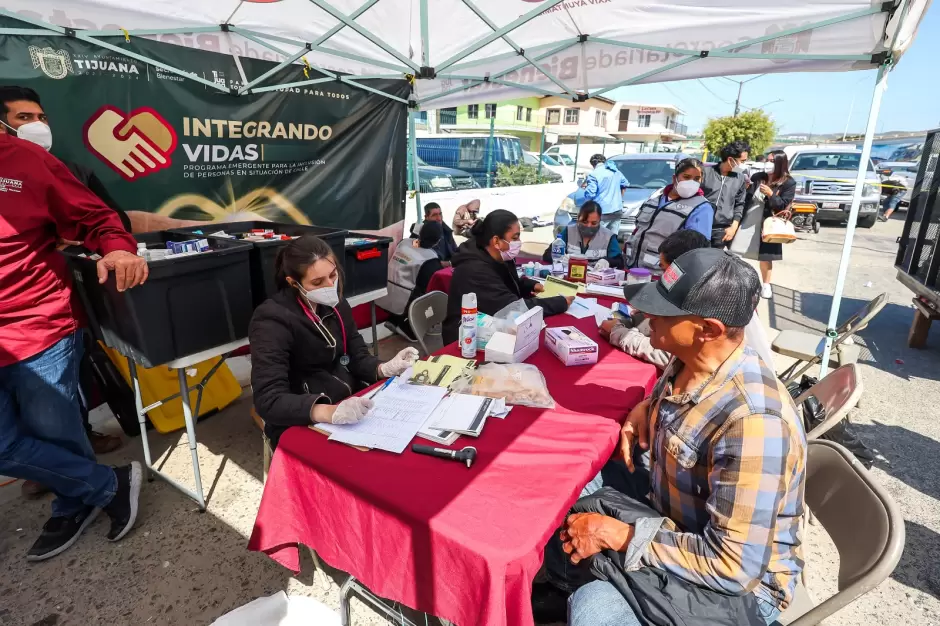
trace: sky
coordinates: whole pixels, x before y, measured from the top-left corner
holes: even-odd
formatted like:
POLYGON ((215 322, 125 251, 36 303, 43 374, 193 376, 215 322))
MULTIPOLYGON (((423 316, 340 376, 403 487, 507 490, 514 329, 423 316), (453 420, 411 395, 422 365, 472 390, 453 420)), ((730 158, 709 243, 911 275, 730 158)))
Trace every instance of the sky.
MULTIPOLYGON (((848 133, 863 133, 867 120, 876 70, 847 72, 769 74, 744 84, 741 102, 744 107, 763 108, 778 124, 778 134, 842 133, 848 120, 848 133)), ((888 86, 882 103, 877 132, 927 130, 940 127, 940 82, 937 78, 936 61, 940 47, 940 3, 932 3, 920 25, 916 38, 888 79, 888 86)), ((625 87, 605 94, 610 99, 656 103, 674 103, 687 113, 683 121, 691 132, 700 132, 708 119, 733 114, 738 85, 723 78, 707 78, 700 81, 693 80, 625 87)), ((752 76, 733 76, 734 80, 747 80, 752 76)))

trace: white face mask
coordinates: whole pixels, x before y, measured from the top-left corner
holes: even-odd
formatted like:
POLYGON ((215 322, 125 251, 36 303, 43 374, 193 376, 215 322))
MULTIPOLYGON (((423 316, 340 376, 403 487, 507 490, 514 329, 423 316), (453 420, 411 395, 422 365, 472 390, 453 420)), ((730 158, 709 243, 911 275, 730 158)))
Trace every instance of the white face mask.
POLYGON ((675 185, 676 193, 682 198, 689 198, 695 195, 700 190, 700 182, 693 180, 683 180, 677 182, 675 185))
POLYGON ((339 302, 339 299, 336 282, 332 286, 319 288, 310 290, 306 290, 297 283, 297 288, 307 300, 314 304, 320 304, 332 308, 336 307, 339 302))
POLYGON ((736 160, 732 160, 735 164, 731 171, 733 171, 740 174, 745 172, 747 168, 746 165, 745 165, 738 161, 736 160))
POLYGON ((510 261, 515 259, 519 254, 521 250, 522 245, 522 241, 506 241, 509 245, 509 251, 500 251, 501 256, 504 261, 510 261))
POLYGON ((5 126, 10 130, 19 138, 36 144, 48 151, 52 146, 52 134, 51 129, 47 124, 38 121, 25 124, 16 129, 14 129, 4 122, 0 121, 5 126))

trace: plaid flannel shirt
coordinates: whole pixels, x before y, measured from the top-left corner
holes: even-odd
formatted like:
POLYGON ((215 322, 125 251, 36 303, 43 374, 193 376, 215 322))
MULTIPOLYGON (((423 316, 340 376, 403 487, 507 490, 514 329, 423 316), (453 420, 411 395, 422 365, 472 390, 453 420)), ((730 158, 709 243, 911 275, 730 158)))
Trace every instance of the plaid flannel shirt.
POLYGON ((725 594, 740 595, 751 592, 782 610, 791 602, 797 577, 803 566, 800 519, 804 512, 806 437, 788 391, 752 348, 741 346, 712 377, 694 392, 672 396, 672 381, 682 365, 673 358, 655 387, 650 405, 651 429, 651 504, 666 518, 640 556, 641 563, 659 568, 690 582, 725 594))

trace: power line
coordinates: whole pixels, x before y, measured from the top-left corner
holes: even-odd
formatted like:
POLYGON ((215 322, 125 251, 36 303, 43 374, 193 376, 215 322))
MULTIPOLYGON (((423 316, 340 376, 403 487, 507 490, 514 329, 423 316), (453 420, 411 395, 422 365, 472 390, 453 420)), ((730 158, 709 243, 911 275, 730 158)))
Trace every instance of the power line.
POLYGON ((733 104, 729 101, 724 99, 719 96, 713 91, 700 79, 696 79, 707 91, 717 99, 727 104, 733 104))

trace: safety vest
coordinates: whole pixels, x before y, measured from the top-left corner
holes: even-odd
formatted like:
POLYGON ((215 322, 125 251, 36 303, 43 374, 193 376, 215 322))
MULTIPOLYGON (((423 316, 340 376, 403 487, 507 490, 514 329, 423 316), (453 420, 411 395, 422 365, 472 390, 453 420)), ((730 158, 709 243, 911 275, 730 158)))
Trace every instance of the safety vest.
POLYGON ((414 239, 408 238, 399 243, 389 264, 388 273, 388 294, 376 301, 376 305, 393 314, 400 315, 404 314, 416 284, 418 274, 424 263, 438 258, 437 254, 433 249, 417 248, 413 247, 414 239))
POLYGON ((660 245, 665 238, 683 227, 689 216, 700 205, 709 201, 700 194, 687 199, 680 198, 674 201, 668 201, 660 208, 660 194, 647 200, 641 207, 637 218, 636 229, 625 245, 625 265, 629 268, 637 267, 646 268, 657 274, 661 273, 659 251, 660 245))
MULTIPOLYGON (((595 260, 607 258, 609 243, 613 235, 612 231, 604 227, 600 227, 596 235, 590 240, 587 250, 583 255, 590 260, 595 260)), ((567 226, 567 253, 580 253, 581 247, 581 235, 578 230, 577 223, 572 223, 567 226)))

